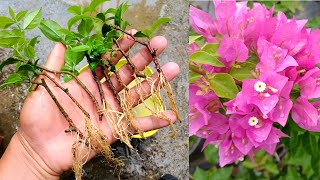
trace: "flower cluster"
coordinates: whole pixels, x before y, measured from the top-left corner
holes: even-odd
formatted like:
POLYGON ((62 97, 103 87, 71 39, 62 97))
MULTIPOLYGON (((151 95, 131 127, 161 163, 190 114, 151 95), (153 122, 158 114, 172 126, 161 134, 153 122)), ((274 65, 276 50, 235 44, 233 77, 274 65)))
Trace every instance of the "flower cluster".
MULTIPOLYGON (((214 1, 215 19, 207 13, 192 6, 190 8, 190 24, 194 30, 205 38, 206 44, 214 43, 219 44, 218 53, 218 61, 222 62, 225 67, 218 67, 196 63, 191 64, 199 66, 199 71, 204 71, 199 79, 190 85, 190 130, 189 134, 206 139, 204 147, 209 144, 213 144, 219 147, 219 162, 222 167, 235 161, 242 160, 247 154, 252 158, 255 152, 262 149, 269 153, 273 154, 280 137, 288 137, 276 127, 275 123, 285 127, 290 111, 293 120, 302 128, 311 131, 320 132, 320 102, 315 102, 316 98, 320 98, 320 69, 316 66, 320 61, 320 30, 312 30, 305 27, 307 20, 288 19, 284 13, 280 12, 274 17, 274 8, 269 10, 259 3, 254 3, 251 9, 247 6, 247 2, 221 1, 214 1), (226 100, 218 95, 210 85, 210 77, 218 73, 229 73, 235 67, 243 68, 240 63, 249 62, 255 66, 247 78, 241 80, 234 78, 234 82, 240 90, 233 99, 226 100)), ((196 41, 189 46, 190 54, 200 51, 202 47, 196 41)))

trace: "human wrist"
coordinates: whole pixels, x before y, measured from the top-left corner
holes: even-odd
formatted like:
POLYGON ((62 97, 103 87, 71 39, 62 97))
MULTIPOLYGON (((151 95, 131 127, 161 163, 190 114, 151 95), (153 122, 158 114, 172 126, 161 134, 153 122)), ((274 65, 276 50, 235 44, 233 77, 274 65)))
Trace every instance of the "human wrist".
POLYGON ((49 179, 47 180, 59 179, 59 174, 54 173, 45 163, 39 155, 35 152, 22 135, 17 132, 12 138, 5 152, 0 161, 0 175, 1 173, 0 179, 29 179, 49 179))

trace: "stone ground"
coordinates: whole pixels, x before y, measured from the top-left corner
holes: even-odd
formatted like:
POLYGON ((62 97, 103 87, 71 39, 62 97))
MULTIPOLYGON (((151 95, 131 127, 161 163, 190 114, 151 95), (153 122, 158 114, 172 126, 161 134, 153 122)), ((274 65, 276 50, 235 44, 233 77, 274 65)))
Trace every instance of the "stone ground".
MULTIPOLYGON (((183 122, 177 124, 179 135, 172 139, 161 139, 162 136, 169 132, 169 128, 162 129, 153 137, 143 141, 134 140, 140 155, 133 153, 126 159, 126 167, 119 171, 107 166, 103 159, 98 157, 92 160, 86 164, 84 169, 85 173, 84 179, 94 179, 98 180, 109 179, 118 179, 119 173, 121 179, 158 179, 165 174, 171 174, 181 179, 188 179, 188 125, 187 114, 188 110, 187 106, 188 88, 187 81, 188 63, 187 65, 188 55, 187 49, 188 41, 188 2, 184 0, 129 0, 130 8, 127 14, 126 19, 132 23, 132 28, 140 29, 150 26, 158 17, 167 16, 172 18, 172 22, 168 25, 164 26, 158 33, 163 35, 169 40, 169 45, 167 49, 160 58, 161 64, 171 61, 175 61, 180 65, 182 73, 173 81, 172 85, 180 114, 183 118, 183 122)), ((10 88, 0 89, 0 135, 5 136, 4 143, 0 148, 0 154, 1 156, 10 139, 19 126, 18 121, 19 115, 26 92, 21 88, 10 88)), ((78 4, 86 5, 89 1, 69 0, 0 0, 0 15, 7 15, 7 7, 11 6, 16 12, 23 9, 34 10, 40 7, 43 7, 43 17, 46 19, 53 19, 66 28, 67 19, 71 17, 66 11, 69 5, 78 4)), ((38 56, 43 64, 54 44, 41 36, 41 42, 37 47, 38 56)), ((120 156, 126 155, 125 150, 121 145, 115 145, 114 148, 120 156)), ((0 50, 0 61, 10 52, 5 50, 0 50)), ((65 173, 60 179, 72 179, 72 173, 65 173)), ((13 70, 9 68, 5 72, 0 74, 0 82, 3 82, 6 72, 13 70)), ((106 4, 105 7, 118 5, 119 1, 113 1, 106 4)), ((36 30, 28 36, 40 35, 40 31, 36 30)))

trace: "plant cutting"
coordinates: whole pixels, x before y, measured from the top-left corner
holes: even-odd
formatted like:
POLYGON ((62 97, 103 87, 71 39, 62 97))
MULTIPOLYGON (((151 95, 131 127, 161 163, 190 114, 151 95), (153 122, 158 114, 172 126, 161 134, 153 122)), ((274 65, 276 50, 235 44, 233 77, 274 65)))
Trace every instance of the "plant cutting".
MULTIPOLYGON (((149 40, 158 27, 171 20, 167 18, 160 18, 153 24, 151 28, 135 32, 126 30, 128 22, 123 19, 123 15, 128 8, 128 3, 121 3, 118 8, 110 8, 103 12, 99 12, 95 9, 108 0, 93 0, 88 7, 72 6, 67 11, 75 15, 68 22, 68 27, 64 28, 54 21, 42 19, 42 8, 28 13, 28 10, 16 13, 9 7, 10 17, 1 16, 0 47, 12 49, 12 55, 0 63, 0 72, 6 66, 14 64, 16 68, 0 86, 1 88, 12 85, 19 86, 23 84, 29 85, 30 96, 38 95, 40 99, 44 92, 49 96, 65 119, 67 124, 62 136, 73 137, 73 144, 70 148, 73 158, 73 169, 77 179, 81 179, 83 163, 92 156, 90 150, 105 157, 111 165, 118 167, 124 166, 122 160, 114 157, 110 147, 113 139, 118 139, 129 147, 133 149, 130 142, 132 135, 137 134, 144 138, 144 130, 140 128, 136 119, 137 115, 134 111, 134 107, 140 104, 152 114, 154 118, 164 120, 172 126, 172 131, 168 136, 176 135, 175 127, 172 123, 173 119, 169 116, 163 103, 165 96, 160 93, 160 89, 164 88, 175 117, 179 118, 169 81, 160 66, 158 59, 159 52, 149 40), (49 64, 45 66, 40 65, 35 48, 38 43, 38 37, 26 38, 26 32, 38 28, 49 40, 62 43, 55 47, 54 51, 64 51, 64 66, 60 69, 48 68, 49 64), (137 62, 137 58, 130 56, 128 52, 134 43, 142 45, 146 55, 155 65, 155 73, 145 73, 144 69, 148 62, 137 62), (82 73, 92 78, 93 84, 88 84, 88 80, 82 81, 78 66, 82 61, 87 61, 89 68, 82 73), (69 108, 65 99, 60 99, 61 93, 65 96, 78 111, 68 112, 69 108), (117 68, 120 57, 124 57, 122 63, 126 62, 122 69, 117 68), (112 136, 106 136, 104 128, 107 124, 110 129, 112 136), (91 100, 82 105, 83 101, 80 97, 86 97, 91 100), (128 77, 124 77, 124 70, 133 74, 128 77), (92 86, 97 87, 97 93, 92 91, 92 86), (132 81, 135 85, 133 87, 128 84, 132 81), (77 116, 72 115, 77 112, 77 116), (92 104, 91 108, 88 103, 92 104)), ((22 132, 18 138, 24 139, 22 132)), ((51 65, 52 68, 60 65, 51 65)), ((47 63, 60 63, 51 61, 47 63)), ((23 111, 28 111, 24 107, 23 111)), ((145 60, 142 56, 141 61, 145 60)))
POLYGON ((312 164, 312 171, 307 176, 318 175, 320 168, 318 150, 320 126, 319 115, 319 69, 318 64, 320 60, 320 30, 306 27, 307 20, 298 20, 294 18, 289 18, 281 11, 274 13, 274 6, 270 9, 260 3, 253 3, 252 7, 248 7, 248 2, 214 1, 215 19, 208 13, 190 5, 189 18, 190 24, 195 33, 189 37, 190 67, 189 135, 205 139, 203 149, 211 144, 218 148, 219 160, 219 166, 223 167, 229 164, 237 164, 249 156, 253 165, 258 166, 254 157, 261 150, 275 156, 280 168, 284 168, 283 164, 287 163, 285 159, 294 155, 294 148, 301 153, 310 152, 313 158, 308 162, 312 164), (287 157, 279 156, 278 152, 284 149, 289 152, 287 157))

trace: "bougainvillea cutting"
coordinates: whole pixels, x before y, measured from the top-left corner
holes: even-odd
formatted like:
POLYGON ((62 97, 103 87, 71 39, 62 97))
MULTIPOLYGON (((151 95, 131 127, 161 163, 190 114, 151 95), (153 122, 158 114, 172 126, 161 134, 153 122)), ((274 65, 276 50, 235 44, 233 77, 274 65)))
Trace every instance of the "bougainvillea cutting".
POLYGON ((209 144, 213 144, 219 148, 219 162, 221 167, 239 160, 243 160, 247 154, 252 160, 257 150, 263 150, 273 155, 280 138, 289 137, 279 129, 287 125, 290 116, 299 127, 309 131, 320 132, 320 123, 319 119, 320 103, 316 101, 320 96, 320 70, 317 65, 320 61, 320 30, 305 27, 307 20, 288 19, 283 12, 274 13, 274 8, 268 9, 260 3, 253 3, 253 7, 249 8, 246 2, 224 1, 214 1, 215 19, 208 13, 190 5, 190 24, 197 35, 190 36, 189 50, 190 54, 190 129, 189 134, 206 139, 203 149, 209 144))

